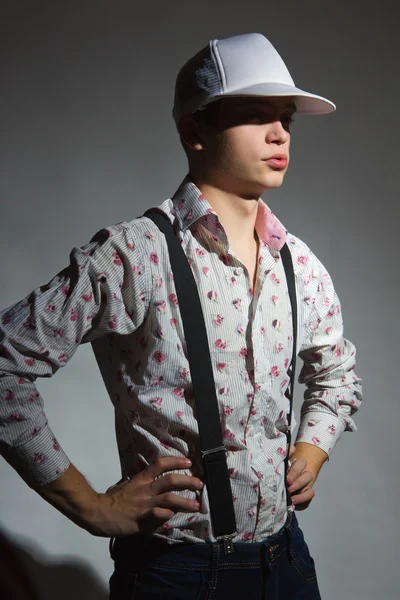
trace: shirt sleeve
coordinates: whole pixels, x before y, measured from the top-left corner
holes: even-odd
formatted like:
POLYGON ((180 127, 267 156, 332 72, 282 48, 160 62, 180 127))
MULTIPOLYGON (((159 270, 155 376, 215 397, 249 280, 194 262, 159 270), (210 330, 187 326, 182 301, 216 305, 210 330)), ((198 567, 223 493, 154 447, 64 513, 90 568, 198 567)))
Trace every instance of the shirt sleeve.
POLYGON ((299 303, 305 303, 311 307, 305 325, 306 332, 299 353, 303 363, 299 378, 299 383, 307 385, 301 410, 301 417, 296 442, 306 442, 317 446, 330 455, 336 443, 344 431, 356 431, 353 416, 359 408, 362 400, 362 380, 355 374, 356 358, 356 350, 354 345, 343 336, 343 324, 340 301, 337 296, 330 276, 319 260, 311 254, 311 274, 313 291, 298 299, 299 303))
POLYGON ((1 453, 31 487, 51 482, 64 472, 70 462, 50 428, 43 407, 43 400, 35 385, 36 377, 51 377, 70 360, 80 344, 90 342, 101 336, 112 334, 129 334, 136 330, 144 320, 149 301, 151 277, 145 266, 140 245, 135 242, 132 226, 121 224, 100 230, 84 247, 71 249, 69 265, 48 283, 36 289, 25 298, 0 313, 0 443, 1 453))

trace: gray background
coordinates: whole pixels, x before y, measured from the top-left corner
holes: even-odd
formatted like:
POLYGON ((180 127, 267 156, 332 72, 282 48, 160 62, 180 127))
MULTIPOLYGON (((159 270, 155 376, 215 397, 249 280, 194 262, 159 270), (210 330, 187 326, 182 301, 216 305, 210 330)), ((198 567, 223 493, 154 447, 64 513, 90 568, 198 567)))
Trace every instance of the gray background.
MULTIPOLYGON (((338 104, 337 113, 324 117, 296 117, 292 130, 292 161, 283 187, 264 196, 267 202, 289 230, 305 240, 330 271, 342 303, 346 336, 356 344, 358 353, 357 372, 364 380, 365 402, 357 417, 358 433, 343 436, 316 484, 316 497, 307 511, 297 514, 317 563, 322 599, 398 600, 399 592, 396 551, 398 486, 397 435, 399 418, 396 353, 399 336, 398 311, 398 253, 395 238, 399 214, 397 181, 399 116, 398 19, 396 2, 286 2, 215 0, 138 3, 115 1, 1 2, 1 120, 0 305, 5 308, 48 280, 66 265, 71 247, 85 244, 100 227, 130 218, 170 196, 186 173, 186 161, 175 132, 171 112, 175 76, 182 63, 211 39, 255 31, 264 33, 279 50, 299 87, 324 95, 338 104)), ((22 555, 42 599, 105 600, 112 567, 106 539, 96 539, 77 527, 30 490, 4 460, 0 462, 1 529, 22 555)), ((82 346, 65 369, 50 380, 38 381, 50 423, 69 457, 99 492, 120 479, 111 406, 89 346, 82 346)), ((299 413, 302 390, 298 387, 296 408, 299 413)))

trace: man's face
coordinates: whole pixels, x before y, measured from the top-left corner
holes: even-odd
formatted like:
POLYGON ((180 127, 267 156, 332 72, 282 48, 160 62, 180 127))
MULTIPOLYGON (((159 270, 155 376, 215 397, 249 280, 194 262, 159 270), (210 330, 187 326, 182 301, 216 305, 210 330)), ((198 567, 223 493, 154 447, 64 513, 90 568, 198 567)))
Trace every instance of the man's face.
POLYGON ((275 188, 281 185, 289 164, 290 124, 296 108, 292 98, 273 97, 263 98, 238 97, 236 98, 225 98, 217 102, 220 106, 208 107, 212 121, 211 125, 208 118, 201 128, 204 142, 204 156, 207 173, 210 177, 210 183, 222 184, 225 189, 251 197, 259 195, 266 190, 275 188), (270 158, 276 155, 282 155, 277 160, 270 158))

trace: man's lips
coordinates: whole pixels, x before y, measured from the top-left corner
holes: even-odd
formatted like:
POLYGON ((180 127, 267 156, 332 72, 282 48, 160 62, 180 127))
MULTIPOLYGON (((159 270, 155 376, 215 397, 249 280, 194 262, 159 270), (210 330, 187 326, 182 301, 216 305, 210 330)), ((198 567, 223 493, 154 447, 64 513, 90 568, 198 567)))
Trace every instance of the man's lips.
POLYGON ((265 162, 270 166, 279 169, 284 169, 287 167, 288 163, 288 158, 286 154, 276 154, 271 157, 267 159, 263 159, 264 163, 265 162))
POLYGON ((287 160, 288 157, 287 154, 282 153, 278 153, 272 156, 265 160, 276 159, 283 159, 287 160))

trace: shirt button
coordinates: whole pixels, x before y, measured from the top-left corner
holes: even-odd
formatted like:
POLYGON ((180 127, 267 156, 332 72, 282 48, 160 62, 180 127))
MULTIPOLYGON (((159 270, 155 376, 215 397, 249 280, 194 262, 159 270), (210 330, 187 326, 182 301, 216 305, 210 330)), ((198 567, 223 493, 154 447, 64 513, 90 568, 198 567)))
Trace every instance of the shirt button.
POLYGON ((243 268, 239 267, 237 267, 236 269, 235 267, 234 273, 236 276, 240 276, 243 272, 243 268))

